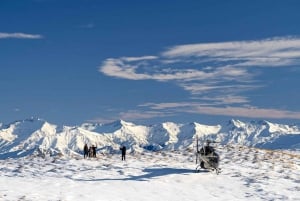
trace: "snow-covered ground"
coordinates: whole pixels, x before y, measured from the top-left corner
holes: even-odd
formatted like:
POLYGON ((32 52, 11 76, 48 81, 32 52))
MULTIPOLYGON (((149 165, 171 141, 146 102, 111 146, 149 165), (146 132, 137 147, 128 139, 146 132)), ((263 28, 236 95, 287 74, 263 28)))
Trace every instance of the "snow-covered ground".
POLYGON ((198 123, 177 124, 169 122, 147 126, 134 124, 120 120, 109 124, 94 124, 86 123, 79 126, 58 126, 37 118, 26 119, 5 125, 0 123, 0 200, 8 201, 23 200, 34 201, 83 200, 118 201, 147 201, 160 200, 164 201, 223 200, 233 201, 238 200, 300 200, 300 126, 294 125, 283 125, 264 121, 244 123, 238 120, 232 120, 221 125, 205 125, 198 123), (207 139, 218 141, 214 143, 220 156, 220 167, 223 171, 218 175, 213 172, 201 171, 196 173, 195 153, 196 138, 202 146, 207 139), (82 159, 82 150, 85 143, 97 146, 97 158, 82 159), (121 145, 126 145, 128 153, 126 162, 121 161, 120 150, 121 145))
POLYGON ((73 200, 96 200, 123 201, 127 200, 150 201, 158 200, 169 201, 230 200, 300 200, 300 153, 289 153, 281 151, 275 151, 252 148, 241 146, 226 145, 217 148, 221 158, 220 165, 222 172, 218 175, 212 172, 202 171, 195 173, 195 158, 193 152, 177 151, 146 152, 127 155, 126 163, 120 160, 120 155, 116 154, 98 155, 96 159, 84 159, 78 156, 74 158, 57 156, 44 158, 31 155, 21 158, 10 158, 0 161, 0 200, 73 200))

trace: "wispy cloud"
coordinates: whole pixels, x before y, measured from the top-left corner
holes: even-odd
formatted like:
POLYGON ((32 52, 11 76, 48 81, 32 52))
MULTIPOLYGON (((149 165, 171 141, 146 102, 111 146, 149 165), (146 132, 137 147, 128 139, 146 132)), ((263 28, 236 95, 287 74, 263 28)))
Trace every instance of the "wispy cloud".
MULTIPOLYGON (((109 76, 122 78, 126 79, 137 80, 144 80, 148 79, 160 81, 187 81, 198 80, 217 79, 222 77, 222 80, 226 80, 241 79, 252 76, 244 69, 240 69, 229 66, 225 66, 216 68, 212 68, 208 70, 208 68, 201 69, 183 68, 179 69, 173 68, 159 64, 159 68, 153 68, 152 65, 158 65, 147 61, 151 58, 153 60, 158 57, 151 56, 147 56, 147 59, 140 59, 145 57, 140 58, 136 57, 132 58, 125 57, 114 59, 115 58, 106 59, 103 63, 99 69, 99 71, 109 76), (143 70, 145 72, 137 72, 143 70)), ((184 61, 180 63, 185 66, 184 61)), ((160 62, 158 59, 156 62, 160 62)))
POLYGON ((141 57, 122 57, 121 60, 129 62, 136 61, 151 60, 158 59, 158 57, 154 56, 143 56, 141 57))
POLYGON ((145 119, 149 119, 159 117, 165 117, 174 115, 173 113, 158 111, 143 111, 143 112, 136 110, 128 110, 130 111, 122 112, 120 114, 120 119, 133 120, 135 120, 140 119, 138 120, 145 119))
MULTIPOLYGON (((167 112, 171 111, 202 114, 231 115, 250 117, 291 118, 300 118, 299 113, 282 110, 258 108, 248 106, 251 102, 251 98, 246 95, 248 91, 264 87, 268 85, 261 80, 263 68, 289 68, 291 69, 300 64, 300 38, 296 37, 279 37, 277 38, 268 38, 263 40, 249 41, 235 41, 212 43, 191 44, 174 46, 156 55, 136 57, 130 57, 110 58, 105 60, 99 68, 100 72, 108 76, 125 79, 136 80, 155 80, 161 82, 169 82, 176 85, 186 91, 190 93, 189 100, 197 100, 201 102, 201 105, 193 102, 179 103, 159 103, 155 105, 141 105, 156 112, 160 110, 167 112)), ((131 116, 136 113, 130 112, 131 116)), ((145 115, 146 118, 152 115, 145 115)))
POLYGON ((283 110, 274 109, 256 108, 236 107, 226 107, 222 108, 214 107, 200 107, 196 109, 198 110, 191 110, 188 112, 194 113, 205 114, 214 115, 235 116, 251 118, 264 118, 283 119, 300 119, 300 112, 296 112, 283 110))
POLYGON ((271 38, 263 40, 253 41, 241 41, 225 42, 213 43, 195 44, 181 45, 169 48, 169 49, 161 54, 167 58, 189 57, 198 58, 208 58, 215 61, 229 61, 236 62, 234 66, 245 66, 268 67, 274 67, 290 65, 300 61, 294 61, 300 59, 300 38, 294 37, 280 37, 278 38, 271 38))
POLYGON ((221 86, 228 85, 224 82, 230 82, 237 86, 243 86, 236 84, 247 82, 248 87, 241 87, 244 89, 248 89, 257 87, 253 83, 258 72, 251 71, 251 67, 284 67, 300 63, 300 38, 284 37, 253 41, 241 41, 195 44, 181 45, 172 47, 156 56, 128 57, 106 59, 98 70, 108 76, 134 80, 144 80, 148 79, 160 81, 168 81, 177 82, 180 86, 194 94, 203 91, 203 89, 217 89, 221 86), (206 83, 214 83, 209 85, 206 83))
POLYGON ((11 38, 20 39, 39 39, 43 38, 43 36, 38 34, 34 34, 18 33, 6 33, 0 32, 0 39, 7 39, 11 38))
POLYGON ((144 111, 143 112, 136 110, 127 110, 129 111, 121 112, 116 116, 113 118, 105 116, 106 117, 100 118, 102 117, 90 120, 87 120, 87 122, 100 123, 107 123, 112 122, 118 119, 124 119, 122 120, 132 121, 148 119, 159 117, 165 117, 174 115, 173 113, 169 113, 164 111, 152 111, 154 110, 144 111))
POLYGON ((116 59, 110 58, 112 59, 107 59, 102 65, 100 69, 100 71, 106 75, 110 76, 115 77, 133 80, 138 80, 151 79, 151 75, 147 75, 146 73, 136 73, 135 71, 137 68, 137 66, 126 64, 125 61, 120 58, 121 59, 116 59))
POLYGON ((296 112, 285 110, 260 108, 248 106, 244 106, 230 107, 232 106, 225 107, 221 107, 211 106, 195 102, 172 102, 168 103, 148 103, 140 105, 142 107, 150 108, 154 110, 157 110, 161 112, 165 110, 171 114, 171 112, 175 114, 176 113, 187 113, 203 115, 203 114, 212 115, 234 116, 252 118, 261 118, 284 119, 300 119, 300 112, 296 112))

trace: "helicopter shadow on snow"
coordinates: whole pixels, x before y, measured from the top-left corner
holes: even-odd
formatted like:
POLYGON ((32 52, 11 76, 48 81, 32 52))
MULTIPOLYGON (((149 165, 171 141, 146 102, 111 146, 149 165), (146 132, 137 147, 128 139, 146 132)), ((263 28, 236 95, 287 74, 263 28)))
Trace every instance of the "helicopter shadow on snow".
POLYGON ((169 168, 147 168, 143 170, 143 173, 147 173, 146 174, 135 176, 131 176, 127 178, 122 179, 124 180, 128 180, 145 181, 156 177, 160 177, 170 175, 186 175, 194 172, 196 172, 190 169, 169 168))
MULTIPOLYGON (((197 173, 206 172, 206 170, 201 170, 196 172, 195 170, 191 169, 170 168, 148 168, 144 169, 142 173, 146 173, 145 174, 137 175, 130 175, 125 178, 106 178, 96 179, 98 178, 92 179, 77 179, 71 178, 78 181, 110 181, 114 180, 114 181, 118 180, 123 181, 148 181, 155 178, 160 177, 171 175, 187 175, 193 173, 197 173)), ((123 174, 123 171, 121 171, 120 174, 123 174)))

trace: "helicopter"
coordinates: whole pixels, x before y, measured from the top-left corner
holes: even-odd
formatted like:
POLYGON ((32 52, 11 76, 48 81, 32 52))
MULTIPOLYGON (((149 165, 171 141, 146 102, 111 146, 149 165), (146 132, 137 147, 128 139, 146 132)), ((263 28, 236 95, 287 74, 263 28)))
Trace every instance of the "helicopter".
POLYGON ((222 171, 221 170, 219 167, 219 162, 220 158, 214 147, 209 144, 213 143, 217 143, 217 142, 209 140, 206 140, 206 141, 199 150, 199 142, 198 137, 197 135, 196 142, 196 172, 198 172, 201 170, 199 169, 204 169, 212 171, 215 171, 217 175, 218 174, 222 171))

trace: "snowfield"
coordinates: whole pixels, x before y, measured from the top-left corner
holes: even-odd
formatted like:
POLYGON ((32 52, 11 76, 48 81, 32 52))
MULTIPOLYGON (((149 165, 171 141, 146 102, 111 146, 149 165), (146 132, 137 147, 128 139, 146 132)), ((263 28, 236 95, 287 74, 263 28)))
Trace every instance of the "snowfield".
POLYGON ((290 153, 282 151, 276 151, 229 145, 216 147, 222 159, 220 165, 222 172, 218 175, 213 172, 202 171, 195 173, 195 158, 193 152, 183 151, 165 151, 128 154, 126 162, 122 161, 119 154, 101 154, 96 158, 84 159, 79 156, 71 158, 67 157, 44 157, 30 156, 0 160, 0 200, 88 200, 115 201, 138 200, 147 201, 160 200, 169 201, 228 200, 300 200, 300 153, 290 153))
POLYGON ((293 201, 300 200, 300 127, 296 125, 282 125, 264 121, 242 122, 238 120, 231 120, 221 125, 205 125, 197 123, 178 124, 169 122, 147 126, 135 124, 121 120, 107 124, 97 124, 85 123, 80 126, 58 126, 37 118, 31 118, 6 124, 0 123, 0 200, 7 201, 23 200, 32 201, 72 201, 76 200, 111 201, 151 201, 155 200, 170 201, 192 201, 207 200, 211 201, 264 200, 289 200, 293 201), (199 139, 199 143, 203 145, 207 139, 217 141, 214 145, 220 156, 220 167, 223 171, 219 174, 202 170, 196 173, 195 154, 195 139, 199 139), (97 158, 83 159, 83 147, 85 143, 96 146, 97 158), (120 145, 124 145, 128 148, 126 161, 121 161, 120 145))

